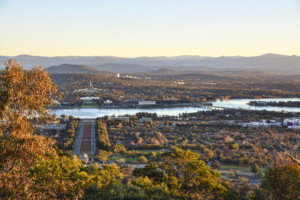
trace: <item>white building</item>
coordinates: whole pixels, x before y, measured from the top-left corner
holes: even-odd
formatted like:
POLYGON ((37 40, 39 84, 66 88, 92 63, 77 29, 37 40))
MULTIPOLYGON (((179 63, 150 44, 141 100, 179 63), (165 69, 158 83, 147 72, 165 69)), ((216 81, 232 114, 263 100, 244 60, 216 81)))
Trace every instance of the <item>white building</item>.
POLYGON ((84 101, 89 101, 98 100, 101 98, 99 97, 80 97, 80 99, 84 101))
POLYGON ((156 105, 156 101, 150 101, 140 100, 142 101, 138 101, 138 105, 156 105))
POLYGON ((87 154, 85 153, 81 153, 79 157, 79 158, 83 163, 87 164, 89 160, 89 158, 87 154))
POLYGON ((102 103, 107 104, 112 104, 113 102, 114 101, 106 100, 102 103))
POLYGON ((293 118, 289 119, 284 119, 283 124, 283 125, 288 126, 300 126, 300 119, 298 118, 293 118))
POLYGON ((74 92, 79 92, 92 93, 103 92, 106 90, 102 89, 99 89, 94 87, 91 81, 90 84, 87 88, 74 90, 74 92))
POLYGON ((281 122, 277 122, 274 120, 270 120, 268 124, 267 120, 261 120, 260 122, 256 122, 244 123, 241 125, 244 127, 249 127, 253 128, 262 127, 266 128, 273 127, 278 127, 282 126, 282 123, 281 122))

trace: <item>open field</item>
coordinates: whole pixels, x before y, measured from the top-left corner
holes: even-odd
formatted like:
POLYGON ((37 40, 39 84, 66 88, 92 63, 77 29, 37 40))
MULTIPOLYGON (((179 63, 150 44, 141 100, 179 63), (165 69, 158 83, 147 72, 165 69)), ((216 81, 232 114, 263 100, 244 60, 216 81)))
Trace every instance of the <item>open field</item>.
POLYGON ((81 108, 96 108, 100 106, 95 102, 84 102, 81 104, 81 108))

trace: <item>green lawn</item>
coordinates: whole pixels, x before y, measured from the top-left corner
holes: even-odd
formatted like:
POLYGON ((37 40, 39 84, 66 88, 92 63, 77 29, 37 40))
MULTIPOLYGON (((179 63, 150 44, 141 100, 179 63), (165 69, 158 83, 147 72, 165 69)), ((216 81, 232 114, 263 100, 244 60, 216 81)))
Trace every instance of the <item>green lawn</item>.
POLYGON ((138 158, 135 158, 124 156, 113 155, 108 158, 110 161, 113 161, 124 158, 126 161, 127 162, 137 162, 138 158))
POLYGON ((232 165, 221 165, 220 168, 220 170, 227 170, 225 171, 230 170, 237 171, 250 172, 251 170, 251 168, 249 167, 244 167, 232 165))
MULTIPOLYGON (((221 165, 219 170, 224 178, 227 179, 232 179, 231 174, 237 173, 236 174, 239 176, 246 177, 244 178, 249 178, 249 177, 254 174, 251 171, 251 167, 246 167, 231 165, 221 165)), ((260 168, 261 171, 262 169, 262 174, 264 175, 266 171, 266 168, 260 168)))
MULTIPOLYGON (((221 165, 220 168, 220 170, 229 171, 229 170, 243 172, 251 172, 251 167, 236 166, 234 165, 221 165)), ((261 169, 264 175, 265 173, 267 169, 268 168, 260 168, 260 171, 261 169)))
POLYGON ((158 152, 156 153, 160 152, 164 152, 161 150, 136 150, 139 151, 143 153, 147 153, 158 152))
POLYGON ((87 108, 98 107, 99 106, 98 103, 94 102, 83 102, 81 105, 82 108, 87 108))

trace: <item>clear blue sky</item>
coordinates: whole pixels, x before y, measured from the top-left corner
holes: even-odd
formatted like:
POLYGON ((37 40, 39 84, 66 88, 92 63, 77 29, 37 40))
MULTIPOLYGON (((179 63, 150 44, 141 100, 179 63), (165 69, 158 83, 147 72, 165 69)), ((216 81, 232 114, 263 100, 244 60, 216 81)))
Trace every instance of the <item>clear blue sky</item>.
POLYGON ((128 57, 151 56, 198 55, 205 56, 230 56, 235 55, 252 56, 267 53, 277 53, 289 55, 295 54, 300 56, 300 0, 79 0, 0 0, 0 55, 12 56, 22 54, 49 56, 82 55, 82 56, 107 55, 128 57))

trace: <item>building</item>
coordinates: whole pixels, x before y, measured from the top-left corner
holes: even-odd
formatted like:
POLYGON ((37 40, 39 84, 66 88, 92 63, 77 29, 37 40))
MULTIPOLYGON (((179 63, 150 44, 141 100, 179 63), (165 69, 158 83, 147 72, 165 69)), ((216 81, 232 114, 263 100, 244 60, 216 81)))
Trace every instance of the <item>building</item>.
POLYGON ((87 154, 85 153, 81 153, 79 157, 79 158, 83 163, 87 164, 89 162, 89 158, 87 154))
POLYGON ((283 124, 285 126, 287 126, 287 128, 294 129, 300 129, 300 119, 298 118, 293 118, 289 119, 284 119, 283 124))
POLYGON ((122 120, 128 122, 129 122, 129 117, 108 117, 108 119, 113 121, 118 120, 122 120))
POLYGON ((274 127, 278 127, 282 126, 282 123, 281 122, 277 122, 274 120, 270 120, 268 123, 267 120, 261 120, 260 122, 256 122, 244 123, 241 125, 244 127, 249 127, 253 128, 262 127, 267 128, 274 127))
POLYGON ((156 105, 156 101, 150 101, 140 100, 139 102, 138 100, 138 105, 144 106, 155 105, 156 105))
POLYGON ((299 126, 300 124, 300 119, 298 118, 292 118, 288 119, 284 119, 283 124, 285 126, 299 126))
POLYGON ((96 93, 103 92, 106 90, 95 88, 92 83, 91 81, 90 84, 87 88, 74 90, 74 92, 89 93, 96 93))
POLYGON ((151 123, 152 125, 152 119, 150 118, 140 118, 139 121, 141 123, 146 123, 144 122, 148 123, 151 123))
POLYGON ((114 103, 112 102, 114 101, 107 100, 106 99, 103 103, 107 105, 110 104, 114 103))
POLYGON ((98 100, 101 98, 99 97, 80 97, 81 100, 86 101, 91 101, 98 100))

